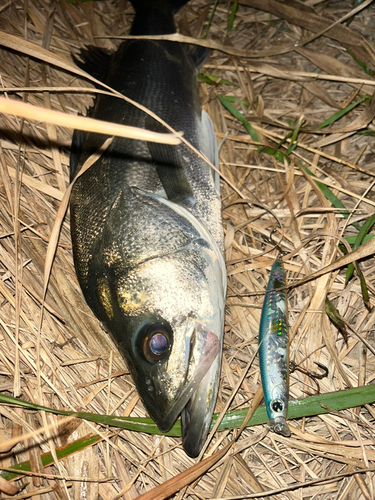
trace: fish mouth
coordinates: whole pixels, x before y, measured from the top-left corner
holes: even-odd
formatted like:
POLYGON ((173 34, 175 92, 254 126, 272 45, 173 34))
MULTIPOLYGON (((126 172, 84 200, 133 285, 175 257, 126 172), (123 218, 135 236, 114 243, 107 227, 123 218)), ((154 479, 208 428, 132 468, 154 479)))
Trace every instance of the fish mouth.
POLYGON ((192 458, 196 458, 202 450, 208 434, 212 420, 212 417, 216 402, 217 392, 220 379, 221 355, 221 351, 203 378, 197 389, 181 412, 181 422, 182 442, 185 452, 192 458))
POLYGON ((291 436, 291 432, 289 426, 287 425, 285 417, 281 416, 280 416, 269 420, 269 425, 272 431, 276 433, 285 437, 289 437, 291 436))
POLYGON ((157 422, 159 429, 163 432, 167 432, 172 426, 180 414, 184 449, 189 456, 194 457, 198 456, 206 438, 209 428, 216 400, 217 387, 220 374, 221 343, 217 335, 204 327, 200 323, 195 323, 187 355, 189 359, 185 382, 168 413, 164 415, 162 419, 157 422), (204 349, 197 360, 197 350, 193 348, 197 342, 203 343, 204 349))

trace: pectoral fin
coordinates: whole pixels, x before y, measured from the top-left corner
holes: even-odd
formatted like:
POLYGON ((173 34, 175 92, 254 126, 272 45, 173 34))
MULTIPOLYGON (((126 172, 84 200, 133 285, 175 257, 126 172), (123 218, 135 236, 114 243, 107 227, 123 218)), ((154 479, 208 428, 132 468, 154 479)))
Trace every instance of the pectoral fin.
MULTIPOLYGON (((219 158, 218 153, 217 138, 215 134, 213 124, 209 115, 202 109, 202 120, 204 143, 203 152, 214 166, 219 170, 219 158)), ((218 173, 214 170, 212 170, 212 174, 214 179, 216 193, 220 196, 220 177, 218 173)))
POLYGON ((189 48, 189 53, 198 71, 202 66, 203 66, 210 55, 211 53, 211 49, 204 47, 196 45, 190 45, 189 48))
MULTIPOLYGON (((193 206, 195 201, 191 187, 184 170, 181 146, 171 146, 163 144, 153 143, 148 143, 149 151, 153 161, 156 163, 156 168, 158 175, 167 195, 168 199, 177 203, 187 206, 193 206)), ((151 117, 146 118, 145 128, 149 130, 165 133, 167 129, 151 117)))

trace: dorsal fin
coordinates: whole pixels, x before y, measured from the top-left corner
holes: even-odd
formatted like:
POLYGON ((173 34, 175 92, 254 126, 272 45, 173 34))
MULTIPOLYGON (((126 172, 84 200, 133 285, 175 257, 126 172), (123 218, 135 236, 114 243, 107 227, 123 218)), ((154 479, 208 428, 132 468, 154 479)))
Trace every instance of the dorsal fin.
POLYGON ((83 131, 75 129, 73 134, 71 146, 70 163, 70 183, 74 179, 78 164, 79 158, 81 154, 83 141, 83 131))
POLYGON ((148 9, 151 7, 157 9, 170 9, 173 15, 190 0, 130 0, 131 3, 136 11, 143 9, 148 9))
POLYGON ((76 65, 88 73, 99 81, 104 82, 108 74, 111 63, 111 53, 105 49, 101 48, 91 45, 90 45, 80 50, 78 57, 75 55, 72 56, 74 61, 76 65))
MULTIPOLYGON (((202 117, 203 135, 204 139, 203 143, 203 152, 214 166, 219 170, 219 158, 218 153, 217 138, 215 134, 213 124, 209 115, 202 109, 202 117)), ((216 171, 212 170, 212 174, 214 179, 216 193, 220 196, 220 176, 216 171)))

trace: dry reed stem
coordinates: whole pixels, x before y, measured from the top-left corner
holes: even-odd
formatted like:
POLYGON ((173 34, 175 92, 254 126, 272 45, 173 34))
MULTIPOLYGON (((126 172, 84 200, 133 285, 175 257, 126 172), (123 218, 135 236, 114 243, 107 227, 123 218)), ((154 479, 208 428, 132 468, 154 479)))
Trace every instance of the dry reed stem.
MULTIPOLYGON (((175 145, 180 143, 179 137, 175 137, 171 134, 163 134, 127 126, 94 119, 86 117, 74 116, 73 117, 63 113, 40 107, 33 106, 13 100, 11 100, 0 97, 0 112, 6 113, 30 120, 41 121, 51 124, 92 132, 129 138, 175 145)), ((50 142, 54 142, 49 136, 50 142)))

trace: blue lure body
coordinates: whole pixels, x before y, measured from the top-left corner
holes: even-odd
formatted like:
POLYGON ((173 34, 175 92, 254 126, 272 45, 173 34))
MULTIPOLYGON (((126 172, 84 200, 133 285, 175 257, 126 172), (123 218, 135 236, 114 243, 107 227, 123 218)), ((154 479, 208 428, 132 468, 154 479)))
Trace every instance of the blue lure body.
POLYGON ((272 267, 262 310, 259 337, 259 351, 261 376, 265 402, 270 428, 276 433, 289 437, 291 433, 286 421, 289 388, 288 377, 288 369, 289 365, 288 356, 288 330, 286 294, 284 290, 280 290, 285 284, 283 265, 279 256, 272 267))

